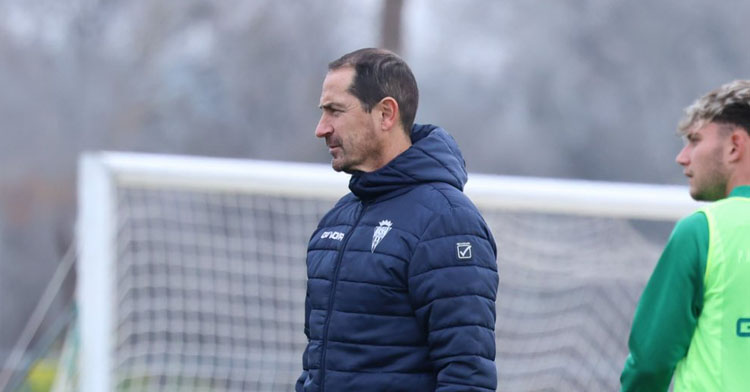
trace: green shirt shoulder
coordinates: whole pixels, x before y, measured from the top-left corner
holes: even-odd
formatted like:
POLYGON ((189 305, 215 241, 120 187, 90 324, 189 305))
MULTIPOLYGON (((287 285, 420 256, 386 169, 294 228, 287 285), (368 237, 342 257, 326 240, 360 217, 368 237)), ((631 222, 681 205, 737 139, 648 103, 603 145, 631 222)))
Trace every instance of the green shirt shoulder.
POLYGON ((705 274, 709 236, 707 219, 702 212, 697 212, 679 221, 676 225, 653 272, 644 290, 635 313, 628 345, 630 350, 621 377, 622 391, 667 391, 676 365, 686 354, 703 304, 703 278, 705 274))

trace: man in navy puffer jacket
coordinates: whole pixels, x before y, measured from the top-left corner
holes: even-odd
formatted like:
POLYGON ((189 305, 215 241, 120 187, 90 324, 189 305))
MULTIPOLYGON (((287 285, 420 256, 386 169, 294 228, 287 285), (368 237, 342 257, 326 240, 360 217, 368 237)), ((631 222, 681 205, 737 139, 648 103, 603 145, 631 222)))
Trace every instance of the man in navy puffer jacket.
POLYGON ((495 304, 498 282, 495 243, 488 227, 474 205, 462 192, 467 176, 464 160, 453 138, 443 129, 430 125, 413 125, 418 99, 416 83, 407 65, 395 54, 379 49, 359 49, 331 63, 323 87, 320 105, 323 112, 315 134, 327 142, 334 170, 351 173, 348 193, 324 217, 310 239, 307 257, 308 278, 304 328, 309 342, 303 356, 303 371, 297 382, 295 391, 495 391, 497 383, 495 363, 495 304))

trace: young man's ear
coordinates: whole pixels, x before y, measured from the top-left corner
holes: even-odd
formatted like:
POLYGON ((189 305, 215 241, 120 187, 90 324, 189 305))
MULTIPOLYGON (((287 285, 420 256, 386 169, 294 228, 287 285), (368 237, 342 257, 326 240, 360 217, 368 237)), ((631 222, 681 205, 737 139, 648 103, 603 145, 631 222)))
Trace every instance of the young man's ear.
POLYGON ((729 158, 730 162, 735 162, 741 160, 744 156, 750 152, 746 151, 747 148, 750 147, 750 135, 744 128, 736 127, 732 132, 730 136, 730 147, 729 158))
POLYGON ((384 97, 378 104, 380 107, 380 124, 382 130, 391 130, 395 126, 399 124, 399 109, 398 104, 394 98, 390 97, 384 97))

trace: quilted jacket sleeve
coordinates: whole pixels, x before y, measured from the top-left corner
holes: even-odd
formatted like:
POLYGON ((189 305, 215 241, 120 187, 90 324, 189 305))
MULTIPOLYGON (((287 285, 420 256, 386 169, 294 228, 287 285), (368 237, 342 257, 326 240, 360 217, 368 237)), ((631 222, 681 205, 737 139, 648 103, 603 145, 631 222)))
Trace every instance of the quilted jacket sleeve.
POLYGON ((496 391, 497 377, 495 363, 495 305, 498 283, 495 242, 485 223, 476 210, 462 207, 449 209, 433 218, 416 248, 409 265, 409 285, 410 299, 421 327, 426 331, 430 352, 430 358, 437 373, 436 391, 496 391))
MULTIPOLYGON (((304 384, 308 376, 308 364, 307 357, 309 345, 307 345, 303 353, 303 361, 302 359, 303 370, 301 374, 298 378, 295 385, 295 392, 302 392, 304 384)), ((309 292, 307 292, 305 300, 305 307, 304 328, 304 332, 309 341, 310 334, 309 323, 309 318, 311 310, 310 298, 309 297, 309 292)))

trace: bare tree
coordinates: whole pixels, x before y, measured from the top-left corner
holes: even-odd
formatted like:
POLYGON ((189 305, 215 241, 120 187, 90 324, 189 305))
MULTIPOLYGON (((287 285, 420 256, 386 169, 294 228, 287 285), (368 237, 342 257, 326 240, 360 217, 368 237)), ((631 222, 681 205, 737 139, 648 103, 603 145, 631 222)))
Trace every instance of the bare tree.
POLYGON ((381 29, 381 47, 401 54, 402 44, 402 9, 403 11, 404 0, 385 0, 383 3, 383 11, 381 29))

